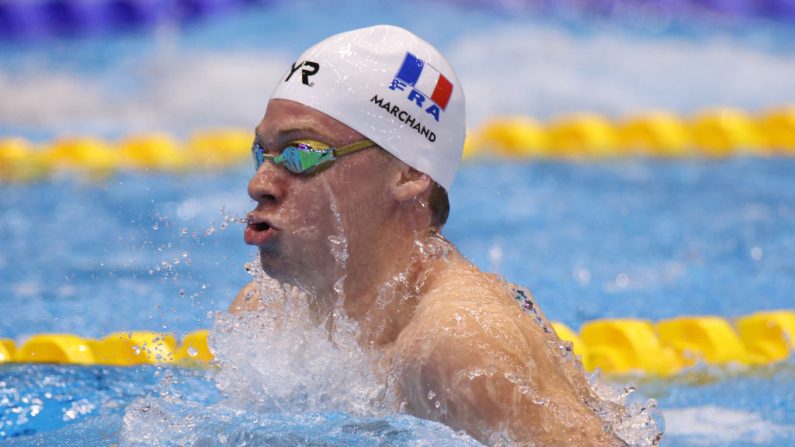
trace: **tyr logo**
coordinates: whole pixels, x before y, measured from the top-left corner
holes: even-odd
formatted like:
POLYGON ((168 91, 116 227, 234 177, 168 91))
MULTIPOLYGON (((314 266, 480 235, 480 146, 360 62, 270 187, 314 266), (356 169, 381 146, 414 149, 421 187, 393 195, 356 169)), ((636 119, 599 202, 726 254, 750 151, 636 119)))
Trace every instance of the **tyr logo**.
POLYGON ((319 64, 315 62, 309 61, 303 61, 299 63, 293 63, 290 72, 286 78, 285 82, 289 81, 295 72, 301 69, 301 80, 303 84, 309 86, 315 85, 309 81, 310 77, 318 73, 319 69, 319 64))

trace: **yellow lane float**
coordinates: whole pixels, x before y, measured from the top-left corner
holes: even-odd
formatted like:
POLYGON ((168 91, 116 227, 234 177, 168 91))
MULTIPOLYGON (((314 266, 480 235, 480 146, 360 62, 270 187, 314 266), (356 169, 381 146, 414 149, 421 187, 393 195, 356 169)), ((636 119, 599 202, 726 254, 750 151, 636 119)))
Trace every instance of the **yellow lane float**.
POLYGON ((43 152, 44 160, 53 168, 61 168, 87 171, 90 175, 99 176, 106 175, 116 168, 118 164, 118 154, 108 142, 96 138, 86 137, 76 137, 74 138, 62 138, 55 141, 43 152))
POLYGON ((10 339, 0 339, 0 364, 1 364, 13 361, 15 357, 16 347, 14 341, 10 339))
POLYGON ((143 170, 147 169, 171 171, 183 169, 186 163, 186 156, 179 146, 178 142, 168 135, 162 134, 148 134, 129 137, 119 142, 118 148, 122 166, 143 170))
POLYGON ((97 363, 94 354, 87 340, 79 336, 68 334, 38 334, 27 340, 16 353, 15 361, 20 362, 45 363, 61 363, 91 365, 97 363))
POLYGON ((752 356, 757 357, 757 363, 766 363, 780 361, 787 358, 791 350, 795 350, 795 312, 789 311, 775 311, 771 312, 760 312, 737 319, 737 327, 740 338, 752 356))
POLYGON ((742 150, 753 152, 761 149, 761 139, 756 124, 752 118, 743 111, 729 108, 724 108, 705 111, 695 117, 691 124, 691 134, 694 142, 704 155, 715 157, 722 157, 731 155, 735 152, 742 150))
POLYGON ((687 365, 691 365, 701 361, 711 364, 724 364, 732 362, 742 364, 750 364, 751 360, 745 348, 737 335, 726 320, 718 317, 708 317, 680 317, 661 321, 657 323, 657 330, 660 340, 664 345, 672 347, 680 359, 687 365))
POLYGON ((599 368, 606 373, 624 374, 634 372, 645 372, 661 375, 669 375, 680 370, 683 365, 679 359, 669 348, 662 346, 651 323, 645 320, 627 319, 594 320, 584 324, 581 330, 581 337, 588 350, 588 364, 594 368, 599 368))
POLYGON ((185 336, 182 341, 176 352, 176 360, 180 362, 185 362, 189 363, 198 362, 207 363, 213 360, 214 357, 208 346, 207 338, 209 334, 209 330, 200 330, 189 333, 185 336))
POLYGON ((762 137, 764 145, 769 148, 774 152, 795 154, 795 105, 772 110, 759 117, 757 121, 757 125, 762 137))
POLYGON ((222 168, 237 164, 242 160, 249 160, 251 156, 251 147, 254 137, 253 132, 240 130, 214 130, 194 133, 188 141, 187 150, 193 163, 197 166, 205 169, 222 168))
POLYGON ((675 115, 662 111, 654 111, 629 118, 618 125, 617 131, 618 145, 624 153, 634 153, 648 155, 654 155, 666 157, 681 157, 689 155, 692 142, 685 122, 675 115))
MULTIPOLYGON (((485 121, 480 127, 468 130, 463 152, 464 159, 490 155, 517 158, 596 159, 615 156, 700 157, 723 157, 736 154, 767 155, 795 155, 795 105, 787 105, 753 115, 734 108, 718 108, 703 111, 692 117, 684 118, 665 111, 649 111, 617 120, 593 113, 581 113, 564 116, 545 123, 523 116, 498 117, 485 121)), ((22 138, 0 138, 0 181, 35 180, 55 170, 75 170, 96 177, 120 168, 180 172, 190 169, 222 169, 249 161, 253 133, 247 130, 221 129, 194 132, 185 143, 178 142, 168 135, 155 133, 132 135, 114 144, 92 137, 59 138, 36 149, 22 138)))
POLYGON ((25 181, 34 180, 42 177, 47 174, 48 169, 43 161, 42 152, 34 149, 31 144, 24 139, 20 138, 0 138, 0 181, 25 181))
POLYGON ((477 144, 480 148, 479 152, 487 152, 502 156, 528 158, 547 155, 546 137, 544 129, 538 122, 528 117, 506 117, 488 121, 481 128, 477 138, 477 144))
MULTIPOLYGON (((656 323, 639 319, 604 319, 585 322, 578 334, 562 323, 553 322, 552 326, 561 339, 572 343, 574 354, 580 357, 586 370, 591 371, 598 369, 607 374, 645 374, 665 377, 675 374, 690 366, 700 363, 714 365, 764 365, 787 360, 795 349, 795 310, 776 310, 759 312, 737 318, 733 325, 729 320, 714 316, 691 316, 666 319, 656 323)), ((127 366, 147 364, 167 364, 192 365, 209 363, 215 358, 208 346, 208 331, 203 329, 186 334, 178 346, 173 335, 145 331, 123 332, 112 334, 98 341, 68 334, 41 334, 32 336, 16 350, 13 340, 0 339, 0 363, 24 362, 127 366)))
POLYGON ((547 129, 547 143, 551 151, 558 156, 579 158, 590 157, 598 158, 618 154, 616 129, 609 120, 599 115, 583 113, 564 117, 553 121, 547 129))
POLYGON ((132 332, 120 332, 109 335, 100 341, 95 342, 92 346, 96 353, 98 363, 119 366, 166 363, 171 363, 175 361, 176 340, 173 335, 144 331, 134 331, 132 332))

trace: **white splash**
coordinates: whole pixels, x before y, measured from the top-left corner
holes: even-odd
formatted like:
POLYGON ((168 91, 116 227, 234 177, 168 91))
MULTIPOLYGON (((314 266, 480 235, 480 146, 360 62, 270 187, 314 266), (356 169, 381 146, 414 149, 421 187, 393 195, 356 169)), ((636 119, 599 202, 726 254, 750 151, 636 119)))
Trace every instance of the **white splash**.
POLYGON ((335 313, 333 324, 326 322, 316 323, 311 310, 311 297, 296 288, 280 284, 259 271, 257 279, 259 296, 264 298, 264 310, 238 316, 220 315, 211 336, 210 342, 220 369, 216 377, 216 385, 227 397, 227 405, 253 411, 276 411, 290 414, 329 411, 343 411, 357 416, 384 414, 387 409, 394 410, 383 373, 378 370, 378 356, 359 347, 358 326, 341 312, 335 313))
POLYGON ((596 373, 588 377, 591 387, 598 397, 604 402, 601 406, 601 416, 612 428, 615 434, 629 445, 634 446, 650 446, 658 444, 663 433, 663 417, 658 409, 656 400, 650 398, 644 402, 629 402, 629 396, 635 391, 634 387, 619 388, 613 385, 606 384, 596 373), (612 407, 610 403, 617 404, 619 407, 612 407))
MULTIPOLYGON (((423 436, 425 422, 411 419, 391 421, 387 415, 397 413, 396 399, 387 389, 388 381, 381 370, 378 356, 361 348, 358 341, 358 326, 339 312, 334 312, 334 321, 319 321, 313 311, 312 297, 294 287, 280 284, 263 273, 256 260, 248 266, 257 286, 257 295, 264 304, 261 310, 240 315, 218 314, 209 341, 218 368, 213 378, 224 399, 210 406, 183 399, 178 393, 171 393, 165 378, 161 397, 151 396, 138 399, 125 410, 124 423, 120 434, 122 446, 198 445, 268 445, 323 444, 328 438, 332 444, 335 431, 351 430, 351 436, 376 436, 388 439, 401 428, 390 428, 392 424, 408 424, 405 430, 415 436, 423 436), (371 423, 367 417, 388 417, 371 423)), ((453 439, 467 440, 466 445, 478 445, 472 439, 449 430, 436 434, 443 445, 456 445, 453 439)))

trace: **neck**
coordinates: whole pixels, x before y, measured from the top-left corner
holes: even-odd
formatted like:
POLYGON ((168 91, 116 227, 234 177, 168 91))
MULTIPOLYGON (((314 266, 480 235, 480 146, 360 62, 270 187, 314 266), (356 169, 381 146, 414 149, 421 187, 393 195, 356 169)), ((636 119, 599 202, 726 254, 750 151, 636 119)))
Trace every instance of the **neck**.
POLYGON ((341 296, 346 316, 358 322, 361 332, 361 342, 366 345, 381 346, 391 343, 411 318, 419 297, 433 275, 434 264, 441 260, 441 255, 431 254, 450 244, 430 229, 399 233, 400 229, 390 229, 396 231, 386 231, 382 228, 380 234, 389 234, 390 237, 372 241, 362 247, 350 246, 350 254, 343 272, 342 295, 331 283, 327 296, 338 303, 341 296))

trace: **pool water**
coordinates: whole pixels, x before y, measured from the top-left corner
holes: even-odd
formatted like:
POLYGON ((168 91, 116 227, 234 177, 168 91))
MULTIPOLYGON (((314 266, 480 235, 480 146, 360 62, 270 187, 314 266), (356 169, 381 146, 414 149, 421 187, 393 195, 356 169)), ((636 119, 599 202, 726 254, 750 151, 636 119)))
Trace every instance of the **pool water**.
MULTIPOLYGON (((683 161, 672 163, 641 159, 582 164, 578 163, 482 161, 464 165, 452 190, 452 215, 443 233, 480 266, 530 288, 547 316, 575 328, 591 318, 634 317, 654 320, 682 314, 711 314, 729 318, 765 309, 792 308, 795 198, 794 158, 736 158, 722 161, 683 161)), ((179 334, 213 325, 214 312, 225 310, 238 288, 250 278, 242 267, 256 252, 242 243, 242 226, 237 219, 253 204, 244 193, 250 166, 225 173, 184 175, 127 174, 92 182, 63 177, 39 183, 4 186, 0 232, 5 248, 0 258, 6 291, 5 306, 15 317, 0 320, 0 334, 21 340, 36 332, 68 332, 90 337, 137 329, 164 330, 179 334)), ((385 414, 363 415, 330 412, 285 413, 266 407, 229 409, 228 389, 219 389, 213 371, 158 367, 118 368, 33 365, 0 366, 0 435, 11 443, 48 444, 63 438, 90 444, 104 436, 127 443, 181 444, 187 435, 211 438, 223 432, 237 439, 305 440, 325 445, 396 443, 415 438, 419 443, 468 442, 447 429, 406 416, 385 414), (142 416, 138 409, 168 407, 168 428, 142 416), (150 441, 125 438, 131 425, 151 435, 150 441)), ((795 439, 795 365, 791 362, 756 369, 700 367, 668 380, 641 377, 617 380, 619 387, 633 382, 638 388, 636 399, 656 398, 666 420, 666 445, 790 445, 795 439)))
MULTIPOLYGON (((408 27, 438 46, 456 69, 466 91, 470 128, 494 116, 523 115, 545 120, 573 112, 593 111, 614 119, 660 107, 686 117, 708 106, 734 106, 751 112, 795 102, 794 29, 785 22, 690 19, 658 15, 591 16, 564 6, 553 17, 514 7, 521 2, 427 2, 396 0, 295 1, 274 2, 184 26, 164 26, 148 32, 33 42, 0 42, 0 136, 22 136, 39 143, 61 135, 87 134, 113 139, 136 132, 165 131, 181 138, 206 127, 252 128, 262 113, 271 87, 302 49, 329 34, 380 22, 408 27)), ((793 309, 795 284, 795 158, 733 158, 723 160, 665 160, 637 159, 579 162, 479 160, 464 164, 451 192, 452 215, 443 233, 479 266, 530 288, 547 316, 576 329, 591 318, 632 317, 654 320, 686 314, 708 314, 729 318, 769 309, 793 309)), ((68 332, 91 338, 128 330, 169 331, 179 336, 199 328, 210 328, 249 276, 243 267, 256 253, 243 244, 241 219, 253 203, 244 195, 251 165, 229 171, 186 174, 126 172, 93 181, 64 174, 29 184, 0 184, 0 335, 21 341, 38 332, 68 332)), ((230 377, 215 370, 162 367, 117 368, 40 365, 0 365, 0 445, 360 445, 470 445, 473 441, 438 424, 374 408, 359 408, 344 386, 323 397, 340 405, 305 405, 312 371, 296 371, 295 380, 309 384, 275 403, 256 402, 257 392, 235 388, 234 378, 262 378, 267 371, 241 367, 241 375, 230 377)), ((669 379, 638 377, 601 379, 622 388, 635 383, 634 402, 656 399, 667 423, 663 445, 795 445, 795 359, 780 364, 750 369, 700 366, 669 379)), ((346 365, 336 351, 317 346, 330 371, 346 365)))

